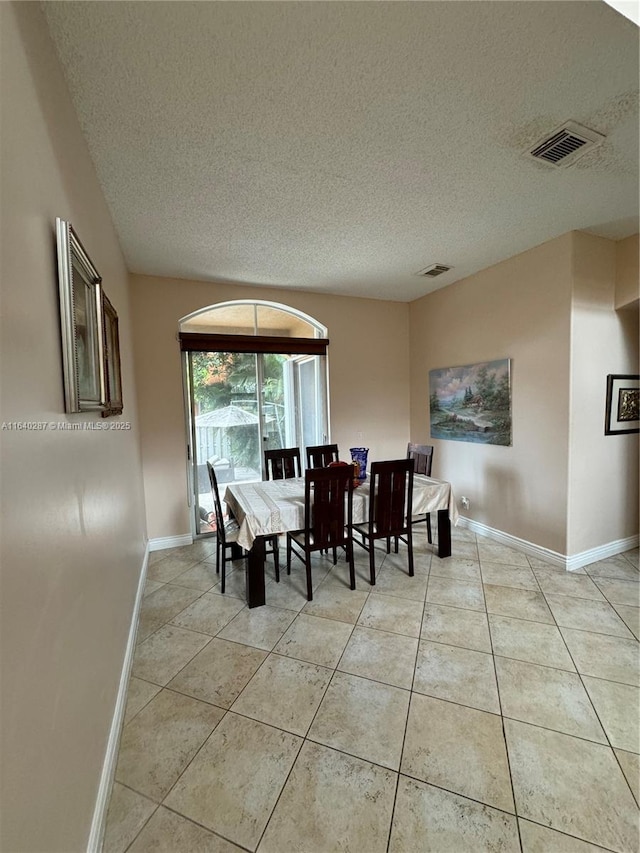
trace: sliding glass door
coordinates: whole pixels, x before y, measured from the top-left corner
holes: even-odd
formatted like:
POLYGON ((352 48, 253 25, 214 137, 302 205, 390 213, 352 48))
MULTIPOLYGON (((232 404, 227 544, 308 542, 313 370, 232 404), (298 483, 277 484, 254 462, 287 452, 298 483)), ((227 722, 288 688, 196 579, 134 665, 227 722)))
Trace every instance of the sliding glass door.
POLYGON ((211 462, 215 470, 221 498, 227 483, 260 481, 263 476, 263 450, 299 446, 303 460, 306 445, 323 443, 328 437, 326 370, 326 356, 265 353, 189 351, 185 353, 190 434, 190 477, 196 534, 214 533, 213 504, 206 463, 211 462))

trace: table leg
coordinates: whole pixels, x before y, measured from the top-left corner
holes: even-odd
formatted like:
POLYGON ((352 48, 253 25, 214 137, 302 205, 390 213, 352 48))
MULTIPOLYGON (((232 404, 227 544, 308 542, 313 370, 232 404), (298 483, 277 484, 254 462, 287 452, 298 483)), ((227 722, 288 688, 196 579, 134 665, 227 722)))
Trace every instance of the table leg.
POLYGON ((249 608, 265 605, 265 541, 264 537, 257 537, 248 553, 246 569, 246 595, 249 608))
POLYGON ((438 557, 443 558, 451 556, 451 527, 448 509, 438 510, 438 557))

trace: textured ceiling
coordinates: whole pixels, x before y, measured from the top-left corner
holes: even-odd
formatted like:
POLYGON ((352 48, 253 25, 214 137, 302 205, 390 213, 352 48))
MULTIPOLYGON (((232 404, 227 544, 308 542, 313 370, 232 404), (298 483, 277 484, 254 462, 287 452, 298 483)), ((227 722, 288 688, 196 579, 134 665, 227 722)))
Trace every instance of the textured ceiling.
POLYGON ((519 2, 466 2, 45 2, 43 6, 130 271, 144 274, 223 281, 408 301, 575 228, 618 240, 638 231, 638 28, 602 2, 523 0, 519 2), (604 143, 564 170, 526 160, 521 151, 569 118, 607 135, 604 143), (432 281, 414 274, 433 263, 452 265, 455 269, 432 281))

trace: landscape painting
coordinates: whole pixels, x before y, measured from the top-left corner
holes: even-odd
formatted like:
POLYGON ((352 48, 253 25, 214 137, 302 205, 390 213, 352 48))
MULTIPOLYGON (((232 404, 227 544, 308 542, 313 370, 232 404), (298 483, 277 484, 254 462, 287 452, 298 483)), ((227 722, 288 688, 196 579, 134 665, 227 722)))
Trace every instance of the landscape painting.
POLYGON ((457 367, 443 368, 430 371, 430 417, 432 438, 511 446, 512 440, 511 391, 510 386, 510 358, 457 367))

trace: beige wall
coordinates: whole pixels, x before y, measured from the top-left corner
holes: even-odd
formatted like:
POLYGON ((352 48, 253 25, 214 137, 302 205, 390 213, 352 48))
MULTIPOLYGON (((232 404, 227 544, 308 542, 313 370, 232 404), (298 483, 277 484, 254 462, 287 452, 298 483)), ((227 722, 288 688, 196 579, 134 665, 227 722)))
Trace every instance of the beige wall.
POLYGON ((111 223, 37 3, 0 4, 2 39, 2 92, 1 223, 2 249, 1 420, 5 422, 101 422, 95 414, 64 416, 55 248, 55 216, 71 220, 103 277, 106 290, 121 318, 125 414, 119 420, 132 422, 131 432, 1 431, 2 466, 1 620, 2 638, 2 851, 80 851, 86 848, 143 557, 144 523, 128 300, 128 278, 111 223))
POLYGON ((370 448, 369 460, 405 456, 408 437, 409 397, 409 308, 407 304, 305 293, 294 291, 167 279, 133 275, 132 280, 132 302, 135 344, 135 362, 140 410, 144 478, 149 536, 153 538, 189 533, 191 528, 187 503, 186 444, 180 352, 176 338, 180 318, 204 307, 235 299, 257 299, 274 301, 302 311, 328 327, 331 439, 339 444, 341 458, 349 458, 348 448, 361 444, 370 448))
POLYGON ((469 496, 471 503, 469 517, 488 526, 561 553, 566 553, 566 523, 568 457, 570 320, 572 235, 565 235, 418 300, 411 305, 411 440, 435 445, 433 475, 452 481, 457 496, 469 496), (430 439, 429 409, 429 370, 490 360, 510 357, 512 374, 513 447, 505 447, 430 439))
POLYGON ((616 249, 619 244, 577 231, 573 236, 573 277, 571 353, 571 394, 568 541, 568 553, 573 554, 637 534, 638 530, 638 435, 604 435, 604 429, 607 374, 638 374, 638 310, 615 311, 616 281, 616 249))
POLYGON ((458 498, 464 494, 472 500, 468 518, 564 555, 572 555, 638 534, 638 436, 604 436, 604 404, 607 373, 638 373, 638 309, 615 312, 616 243, 579 232, 572 232, 512 258, 411 304, 411 440, 434 443, 434 475, 452 481, 458 498), (509 448, 430 439, 428 370, 506 357, 512 359, 513 446, 509 448), (593 482, 598 483, 595 500, 593 482))
POLYGON ((640 235, 637 234, 616 243, 616 279, 615 308, 622 308, 635 304, 636 308, 640 297, 640 275, 639 271, 640 235))

